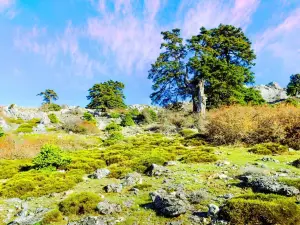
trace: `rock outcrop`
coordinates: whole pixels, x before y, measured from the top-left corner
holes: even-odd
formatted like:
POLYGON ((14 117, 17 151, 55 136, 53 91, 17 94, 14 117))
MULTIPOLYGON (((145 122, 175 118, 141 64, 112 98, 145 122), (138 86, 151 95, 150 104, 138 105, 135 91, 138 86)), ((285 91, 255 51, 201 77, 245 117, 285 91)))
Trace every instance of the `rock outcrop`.
POLYGON ((253 88, 261 92, 262 97, 264 98, 266 102, 270 103, 274 103, 282 101, 287 99, 288 98, 287 93, 285 88, 280 87, 278 83, 272 82, 266 85, 260 85, 253 88))

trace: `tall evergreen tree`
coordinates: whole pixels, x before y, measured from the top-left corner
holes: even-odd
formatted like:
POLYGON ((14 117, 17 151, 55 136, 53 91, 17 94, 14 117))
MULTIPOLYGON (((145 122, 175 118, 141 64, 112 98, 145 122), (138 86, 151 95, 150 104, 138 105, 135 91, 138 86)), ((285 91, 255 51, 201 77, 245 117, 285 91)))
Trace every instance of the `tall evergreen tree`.
POLYGON ((58 95, 57 94, 54 90, 48 89, 45 90, 45 91, 38 94, 37 96, 43 96, 43 102, 46 104, 50 104, 53 102, 51 102, 52 100, 55 101, 59 99, 58 95))
POLYGON ((300 74, 295 74, 290 77, 290 81, 287 87, 287 94, 291 96, 294 96, 295 97, 300 95, 300 74))
POLYGON ((245 99, 245 85, 250 84, 254 82, 254 76, 251 69, 254 64, 255 55, 251 47, 251 43, 240 28, 229 25, 221 25, 217 28, 208 30, 202 27, 199 34, 188 40, 186 45, 180 35, 180 30, 176 29, 162 33, 164 41, 161 46, 162 52, 159 56, 149 72, 148 78, 153 81, 153 92, 150 97, 155 104, 166 105, 188 99, 192 99, 194 112, 205 113, 206 105, 210 107, 217 107, 222 104, 241 103, 254 99, 249 99, 250 94, 245 99))
POLYGON ((109 81, 102 83, 96 84, 90 89, 89 90, 89 96, 87 96, 87 99, 91 101, 90 102, 87 106, 87 108, 94 109, 99 109, 104 110, 108 109, 121 108, 125 108, 126 106, 124 102, 125 97, 123 93, 123 88, 124 90, 125 86, 123 83, 116 81, 109 80, 109 81))

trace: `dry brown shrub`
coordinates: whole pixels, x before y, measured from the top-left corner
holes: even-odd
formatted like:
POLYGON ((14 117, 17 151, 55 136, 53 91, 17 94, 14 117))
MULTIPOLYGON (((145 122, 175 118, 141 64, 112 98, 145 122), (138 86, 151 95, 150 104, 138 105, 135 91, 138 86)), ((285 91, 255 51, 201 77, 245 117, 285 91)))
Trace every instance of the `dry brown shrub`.
POLYGON ((262 106, 231 106, 213 110, 208 113, 208 120, 207 131, 210 140, 216 144, 233 144, 241 142, 248 144, 254 144, 266 142, 275 142, 285 144, 296 149, 300 149, 300 141, 299 137, 300 133, 300 108, 291 105, 287 105, 279 104, 281 105, 270 106, 266 105, 262 106))

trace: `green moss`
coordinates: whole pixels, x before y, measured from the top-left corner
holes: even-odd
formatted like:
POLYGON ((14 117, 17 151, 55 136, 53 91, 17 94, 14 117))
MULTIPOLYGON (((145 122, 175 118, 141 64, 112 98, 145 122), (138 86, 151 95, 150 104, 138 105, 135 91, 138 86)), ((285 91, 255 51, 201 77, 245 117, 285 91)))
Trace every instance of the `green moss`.
POLYGON ((16 133, 32 133, 33 131, 33 129, 35 125, 30 123, 24 123, 26 124, 22 124, 17 128, 16 133))
POLYGON ((33 170, 31 171, 18 173, 4 183, 0 185, 0 196, 11 198, 17 197, 21 198, 32 197, 36 197, 46 195, 52 193, 58 192, 62 192, 70 189, 78 183, 82 181, 83 171, 77 171, 75 170, 65 173, 46 171, 37 171, 33 170))
POLYGON ((255 154, 266 155, 277 154, 281 154, 287 152, 288 152, 288 148, 289 147, 285 146, 275 143, 264 143, 262 144, 258 144, 253 147, 248 151, 251 152, 255 154))
POLYGON ((114 112, 113 112, 108 115, 112 118, 116 118, 114 119, 120 118, 120 113, 114 112))
POLYGON ((282 177, 284 178, 280 178, 279 181, 286 184, 290 186, 293 186, 299 189, 300 191, 300 178, 288 178, 282 177))
POLYGON ((104 145, 107 146, 109 146, 115 144, 120 141, 124 139, 124 137, 122 133, 118 131, 114 131, 116 132, 110 132, 110 134, 108 138, 104 141, 104 145))
POLYGON ((100 196, 94 193, 88 192, 83 192, 81 193, 73 194, 59 204, 59 210, 65 215, 78 215, 91 214, 95 213, 96 207, 97 205, 101 200, 100 196))
POLYGON ((28 161, 30 160, 0 160, 0 169, 1 167, 0 174, 0 179, 7 179, 12 177, 19 172, 20 168, 30 162, 28 161))
POLYGON ((41 223, 43 225, 56 224, 60 224, 62 223, 64 219, 62 213, 57 209, 55 209, 51 211, 47 213, 46 213, 41 223))
POLYGON ((59 120, 56 115, 52 113, 53 114, 49 114, 48 117, 49 118, 51 123, 55 124, 59 123, 59 120))
POLYGON ((230 200, 222 207, 220 215, 222 218, 230 222, 230 224, 241 225, 247 224, 250 225, 265 225, 269 224, 288 225, 300 224, 300 208, 293 200, 288 198, 275 195, 267 195, 259 194, 257 195, 247 195, 234 198, 230 200))

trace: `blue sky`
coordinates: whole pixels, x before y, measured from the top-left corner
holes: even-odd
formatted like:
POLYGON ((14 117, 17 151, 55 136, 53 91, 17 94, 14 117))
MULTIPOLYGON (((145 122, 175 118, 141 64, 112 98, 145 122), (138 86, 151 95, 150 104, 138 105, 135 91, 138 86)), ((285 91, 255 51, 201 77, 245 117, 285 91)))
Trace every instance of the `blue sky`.
POLYGON ((42 101, 36 94, 48 88, 54 89, 60 96, 58 103, 85 106, 87 102, 87 91, 93 84, 111 79, 118 80, 125 83, 126 103, 131 104, 150 104, 151 83, 147 78, 147 72, 159 53, 161 38, 160 32, 174 28, 181 28, 183 37, 187 38, 198 33, 200 27, 204 26, 208 28, 217 27, 220 23, 241 26, 252 42, 257 56, 256 65, 254 69, 257 84, 265 84, 271 81, 277 81, 282 87, 287 85, 290 74, 300 73, 300 0, 41 0, 0 0, 0 105, 7 105, 13 103, 26 106, 38 106, 42 101))

